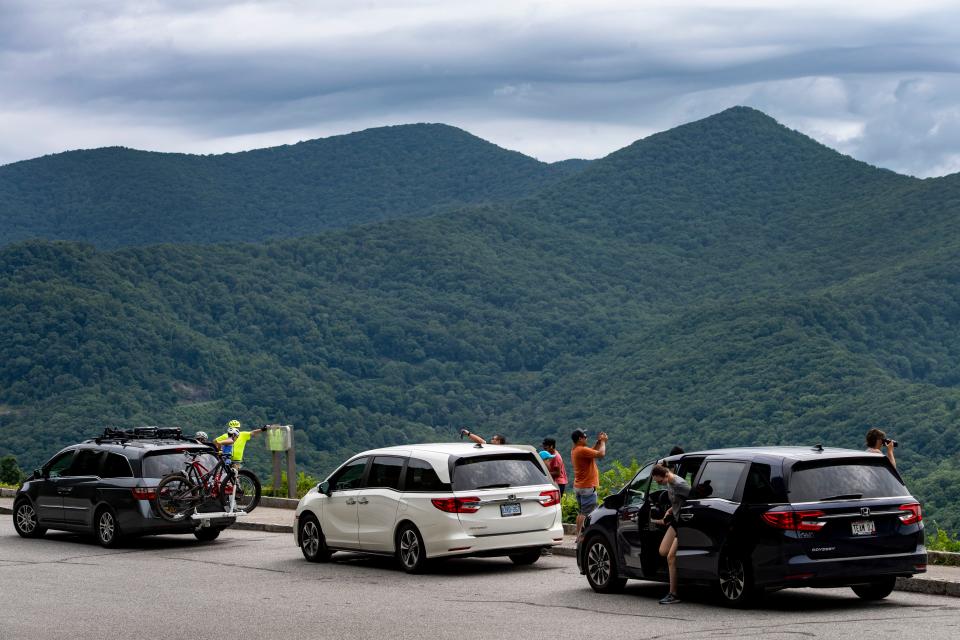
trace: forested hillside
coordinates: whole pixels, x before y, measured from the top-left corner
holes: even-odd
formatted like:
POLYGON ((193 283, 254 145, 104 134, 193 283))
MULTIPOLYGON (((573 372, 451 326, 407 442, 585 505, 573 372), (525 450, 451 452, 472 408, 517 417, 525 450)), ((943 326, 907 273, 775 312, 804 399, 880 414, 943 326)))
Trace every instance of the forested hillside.
POLYGON ((348 452, 383 444, 454 438, 458 426, 535 443, 548 434, 565 442, 574 427, 610 431, 612 457, 649 459, 678 444, 690 449, 730 444, 824 444, 860 448, 867 427, 879 425, 899 440, 900 466, 939 524, 960 530, 960 511, 951 498, 960 488, 960 266, 960 184, 956 179, 918 180, 883 171, 842 156, 750 109, 737 108, 635 143, 574 175, 511 203, 491 204, 261 244, 165 245, 106 251, 75 243, 29 241, 0 249, 0 453, 13 452, 27 465, 38 463, 58 445, 92 433, 105 424, 171 423, 205 429, 235 416, 251 424, 269 419, 293 422, 298 428, 298 460, 318 475, 348 452))
POLYGON ((116 147, 62 153, 0 167, 0 245, 29 238, 78 240, 109 248, 167 242, 199 242, 250 241, 307 235, 328 229, 416 215, 464 203, 501 202, 523 196, 565 176, 581 171, 587 161, 570 161, 549 165, 504 149, 450 126, 421 124, 388 127, 268 149, 211 156, 148 152, 116 147))

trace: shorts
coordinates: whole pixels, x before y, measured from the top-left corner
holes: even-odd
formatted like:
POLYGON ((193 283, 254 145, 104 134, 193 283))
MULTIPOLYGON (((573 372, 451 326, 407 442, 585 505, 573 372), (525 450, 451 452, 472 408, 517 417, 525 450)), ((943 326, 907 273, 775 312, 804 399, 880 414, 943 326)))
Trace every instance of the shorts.
POLYGON ((574 490, 577 500, 580 515, 586 516, 591 514, 598 507, 598 496, 595 488, 575 488, 574 490))

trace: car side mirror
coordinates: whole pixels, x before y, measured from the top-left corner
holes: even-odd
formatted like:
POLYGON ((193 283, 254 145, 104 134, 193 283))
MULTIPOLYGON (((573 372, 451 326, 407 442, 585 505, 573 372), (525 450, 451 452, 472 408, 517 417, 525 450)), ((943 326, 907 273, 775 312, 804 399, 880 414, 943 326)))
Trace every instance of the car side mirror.
POLYGON ((625 492, 618 492, 618 493, 609 495, 603 499, 603 504, 605 508, 612 509, 617 509, 621 507, 624 503, 625 492))
POLYGON ((32 474, 30 478, 31 480, 35 480, 43 478, 43 474, 41 469, 35 469, 32 474))
POLYGON ((330 483, 325 480, 318 484, 317 488, 319 492, 327 496, 331 496, 330 483))

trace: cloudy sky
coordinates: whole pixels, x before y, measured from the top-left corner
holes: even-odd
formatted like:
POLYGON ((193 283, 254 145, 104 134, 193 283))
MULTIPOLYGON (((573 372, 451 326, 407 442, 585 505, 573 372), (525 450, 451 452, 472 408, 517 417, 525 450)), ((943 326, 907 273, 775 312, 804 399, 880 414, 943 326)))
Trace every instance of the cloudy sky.
POLYGON ((284 0, 248 2, 217 0, 0 0, 0 164, 69 149, 119 145, 155 150, 213 153, 276 145, 396 123, 441 122, 458 126, 497 144, 549 161, 573 157, 598 158, 639 138, 738 104, 753 106, 832 147, 873 164, 921 177, 960 172, 960 3, 922 0, 849 3, 815 0, 642 1, 412 0, 284 0))

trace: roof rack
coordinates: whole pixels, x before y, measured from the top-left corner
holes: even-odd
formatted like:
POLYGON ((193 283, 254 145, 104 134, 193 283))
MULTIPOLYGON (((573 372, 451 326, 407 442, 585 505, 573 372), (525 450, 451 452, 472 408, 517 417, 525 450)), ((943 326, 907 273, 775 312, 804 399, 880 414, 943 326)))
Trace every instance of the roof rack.
POLYGON ((160 439, 171 440, 185 440, 180 427, 164 427, 148 426, 146 427, 139 427, 132 429, 123 429, 105 428, 103 434, 95 439, 95 443, 99 444, 105 441, 113 441, 124 442, 132 440, 156 440, 160 439))

